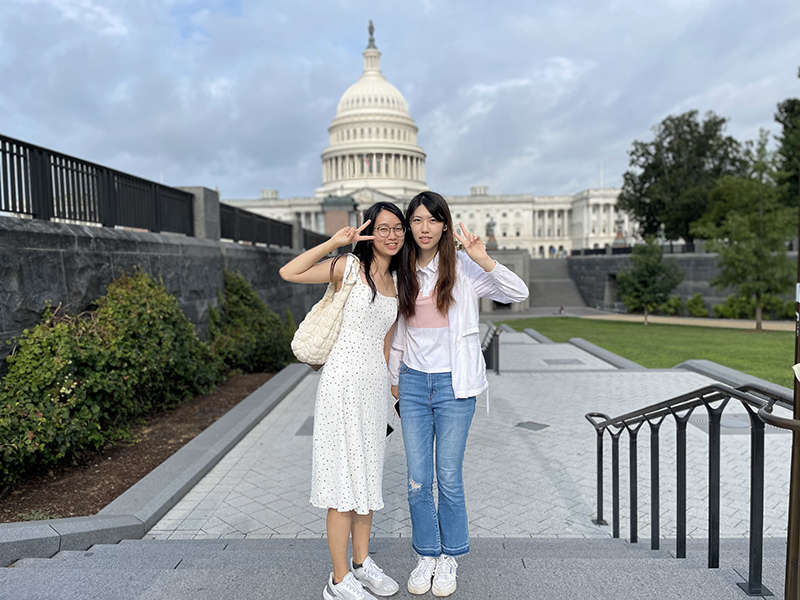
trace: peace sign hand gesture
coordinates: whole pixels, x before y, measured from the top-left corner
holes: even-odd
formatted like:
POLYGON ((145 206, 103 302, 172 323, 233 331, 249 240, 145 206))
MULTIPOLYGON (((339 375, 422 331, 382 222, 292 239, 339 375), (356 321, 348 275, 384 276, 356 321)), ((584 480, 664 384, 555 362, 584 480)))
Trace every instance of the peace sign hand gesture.
POLYGON ((349 227, 345 227, 336 232, 331 238, 335 243, 337 248, 340 247, 345 246, 365 240, 375 240, 374 236, 364 236, 360 235, 361 231, 368 226, 371 220, 367 220, 359 228, 349 227))
POLYGON ((484 259, 488 258, 488 254, 480 236, 469 231, 462 222, 458 222, 463 236, 454 230, 454 235, 464 248, 468 255, 474 262, 479 263, 484 259))

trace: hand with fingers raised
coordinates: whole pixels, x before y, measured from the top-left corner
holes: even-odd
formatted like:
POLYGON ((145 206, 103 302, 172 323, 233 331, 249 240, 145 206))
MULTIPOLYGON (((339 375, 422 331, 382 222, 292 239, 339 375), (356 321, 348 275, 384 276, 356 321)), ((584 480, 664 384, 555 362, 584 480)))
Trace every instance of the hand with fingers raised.
POLYGON ((461 230, 462 234, 454 231, 454 235, 461 244, 469 257, 475 262, 479 264, 489 258, 485 247, 480 236, 469 231, 463 223, 459 221, 459 226, 461 230))
POLYGON ((345 227, 336 232, 331 238, 335 243, 337 248, 340 247, 352 244, 365 240, 375 240, 374 236, 367 236, 361 235, 361 231, 368 226, 371 221, 367 220, 359 228, 351 227, 345 227))

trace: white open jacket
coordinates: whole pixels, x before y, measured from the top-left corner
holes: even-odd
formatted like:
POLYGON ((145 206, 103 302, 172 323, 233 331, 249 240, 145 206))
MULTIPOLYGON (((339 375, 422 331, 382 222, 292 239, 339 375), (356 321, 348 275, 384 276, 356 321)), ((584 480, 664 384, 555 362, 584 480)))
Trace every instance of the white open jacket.
MULTIPOLYGON (((468 257, 463 250, 457 253, 456 270, 456 280, 453 290, 454 302, 448 311, 450 348, 450 360, 453 389, 456 398, 466 398, 478 395, 488 387, 485 364, 479 334, 479 311, 478 298, 485 297, 503 303, 518 302, 527 299, 529 292, 527 286, 517 275, 499 263, 488 273, 468 257)), ((400 316, 393 336, 388 363, 391 385, 398 385, 400 367, 406 347, 406 325, 404 317, 400 316)))

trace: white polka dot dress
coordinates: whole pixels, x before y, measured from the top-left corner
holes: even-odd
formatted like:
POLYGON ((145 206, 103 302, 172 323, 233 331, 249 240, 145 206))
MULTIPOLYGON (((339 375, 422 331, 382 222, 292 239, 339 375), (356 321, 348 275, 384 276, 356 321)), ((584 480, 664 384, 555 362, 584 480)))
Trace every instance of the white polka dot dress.
POLYGON ((397 313, 397 299, 377 294, 373 303, 371 288, 358 277, 345 304, 341 331, 322 372, 317 392, 314 416, 311 502, 314 506, 364 514, 383 508, 382 481, 385 442, 391 394, 383 348, 385 336, 395 321, 397 313))

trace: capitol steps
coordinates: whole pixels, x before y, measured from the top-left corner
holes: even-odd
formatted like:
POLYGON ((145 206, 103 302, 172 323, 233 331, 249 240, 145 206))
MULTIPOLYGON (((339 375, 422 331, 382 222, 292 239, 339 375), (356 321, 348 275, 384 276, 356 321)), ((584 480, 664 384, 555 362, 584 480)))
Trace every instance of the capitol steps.
MULTIPOLYGON (((24 559, 0 571, 0 597, 27 600, 54 598, 61 600, 211 600, 232 599, 241 600, 282 598, 319 599, 329 568, 326 539, 245 539, 241 540, 135 540, 113 545, 97 545, 86 551, 61 552, 49 559, 24 559)), ((721 600, 747 598, 736 584, 747 574, 747 540, 722 540, 721 568, 710 570, 705 567, 705 543, 689 542, 689 559, 675 560, 670 550, 650 551, 648 543, 629 544, 622 540, 570 538, 566 539, 474 538, 471 553, 460 560, 459 588, 454 599, 562 599, 667 600, 689 598, 721 600)), ((376 538, 371 543, 371 556, 403 585, 394 598, 415 598, 406 592, 404 578, 415 562, 408 539, 376 538)), ((785 542, 767 539, 765 545, 764 584, 779 596, 781 592, 785 542)))
POLYGON ((569 276, 567 264, 567 259, 537 259, 530 261, 530 275, 529 279, 530 299, 530 306, 539 308, 546 307, 582 307, 586 306, 575 283, 569 276))

